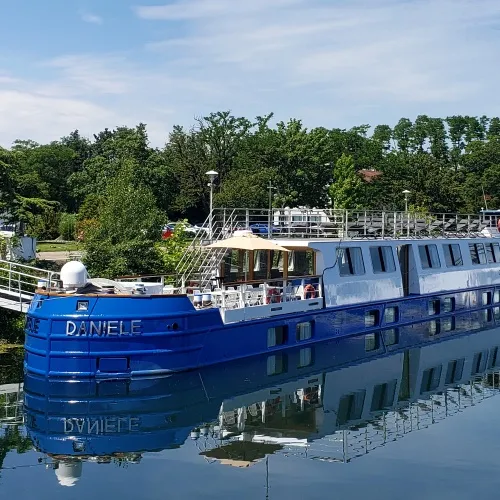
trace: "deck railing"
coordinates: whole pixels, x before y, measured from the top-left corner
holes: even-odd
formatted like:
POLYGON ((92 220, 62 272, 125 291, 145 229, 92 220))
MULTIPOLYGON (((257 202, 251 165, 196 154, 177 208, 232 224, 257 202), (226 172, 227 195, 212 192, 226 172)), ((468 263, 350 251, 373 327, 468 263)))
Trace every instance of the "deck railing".
POLYGON ((284 238, 398 238, 415 237, 419 238, 440 236, 444 237, 467 236, 480 236, 482 231, 487 228, 496 228, 496 216, 481 216, 476 214, 438 213, 427 213, 389 211, 314 209, 268 209, 218 208, 214 210, 212 220, 215 227, 224 228, 223 236, 228 237, 238 230, 249 230, 264 237, 284 238))

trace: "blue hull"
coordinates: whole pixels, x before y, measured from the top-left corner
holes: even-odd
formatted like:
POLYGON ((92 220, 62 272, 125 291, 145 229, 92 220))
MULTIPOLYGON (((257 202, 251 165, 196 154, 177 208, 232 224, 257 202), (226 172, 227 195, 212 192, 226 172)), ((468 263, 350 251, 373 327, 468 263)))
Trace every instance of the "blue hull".
POLYGON ((195 310, 187 296, 86 296, 62 297, 42 295, 35 296, 27 316, 25 347, 26 351, 25 368, 27 372, 48 377, 82 377, 115 378, 158 375, 189 370, 209 365, 277 351, 287 347, 307 347, 326 340, 358 336, 363 343, 369 334, 373 354, 380 354, 414 344, 414 337, 434 339, 500 324, 500 305, 492 304, 495 288, 493 287, 423 296, 417 295, 391 301, 327 308, 229 324, 224 324, 218 310, 214 308, 195 310), (296 335, 297 323, 311 322, 312 337, 301 341, 296 335), (269 344, 269 329, 282 327, 283 334, 273 345, 269 344), (396 316, 390 323, 384 319, 387 308, 397 308, 396 316), (373 313, 374 326, 366 326, 366 313, 373 313), (431 312, 430 303, 438 304, 431 312), (387 336, 389 332, 391 336, 390 346, 387 336))

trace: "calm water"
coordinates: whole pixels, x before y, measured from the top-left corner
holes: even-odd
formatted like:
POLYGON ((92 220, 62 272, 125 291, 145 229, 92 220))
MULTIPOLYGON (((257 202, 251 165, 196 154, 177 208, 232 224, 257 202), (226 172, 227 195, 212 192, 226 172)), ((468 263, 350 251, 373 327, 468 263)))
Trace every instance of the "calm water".
POLYGON ((499 487, 500 433, 498 419, 500 412, 500 351, 500 329, 491 329, 436 342, 427 339, 421 346, 376 359, 361 351, 349 340, 319 344, 311 354, 290 349, 275 357, 260 356, 247 360, 161 379, 102 383, 48 381, 32 378, 22 379, 21 355, 0 355, 0 499, 98 499, 255 498, 286 499, 320 498, 443 499, 497 498, 499 487))

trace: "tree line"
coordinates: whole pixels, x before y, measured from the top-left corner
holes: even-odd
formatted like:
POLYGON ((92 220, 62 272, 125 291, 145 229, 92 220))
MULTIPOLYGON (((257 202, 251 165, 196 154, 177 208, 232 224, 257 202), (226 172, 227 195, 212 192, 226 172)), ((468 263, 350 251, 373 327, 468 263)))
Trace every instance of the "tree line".
POLYGON ((316 127, 308 130, 298 118, 272 124, 273 115, 259 116, 252 120, 224 111, 197 119, 190 129, 174 126, 163 147, 150 147, 145 124, 102 131, 88 139, 76 131, 48 144, 39 144, 30 140, 18 140, 8 149, 0 149, 0 212, 23 225, 25 232, 41 239, 79 237, 84 239, 95 269, 99 271, 112 265, 114 272, 137 270, 146 266, 158 267, 158 255, 147 251, 148 245, 159 240, 161 224, 168 220, 187 219, 192 222, 202 222, 208 214, 209 198, 206 171, 218 171, 214 200, 215 206, 259 208, 268 206, 268 182, 274 186, 273 206, 278 207, 323 207, 404 210, 403 190, 410 189, 409 204, 424 211, 476 213, 487 203, 490 208, 500 208, 500 118, 460 116, 437 118, 420 115, 413 121, 403 117, 394 125, 362 125, 348 129, 316 127), (139 251, 145 263, 129 265, 139 251))

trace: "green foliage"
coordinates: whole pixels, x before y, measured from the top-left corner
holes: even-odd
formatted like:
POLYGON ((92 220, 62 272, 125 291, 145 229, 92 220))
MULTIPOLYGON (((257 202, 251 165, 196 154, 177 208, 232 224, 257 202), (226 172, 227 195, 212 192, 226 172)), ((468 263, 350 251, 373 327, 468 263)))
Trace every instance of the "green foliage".
POLYGON ((65 241, 70 241, 75 239, 76 223, 76 214, 63 213, 60 215, 58 228, 59 234, 65 241))
POLYGON ((363 183, 360 177, 355 170, 353 158, 344 154, 340 158, 336 163, 334 173, 334 181, 330 186, 329 191, 333 206, 337 209, 353 209, 361 207, 360 202, 363 196, 363 183))
POLYGON ((132 165, 128 165, 129 168, 122 171, 109 183, 104 199, 99 211, 99 217, 94 226, 90 228, 85 238, 86 263, 91 274, 107 277, 115 277, 120 275, 153 273, 163 271, 163 261, 161 252, 156 244, 160 241, 164 217, 156 206, 153 194, 146 187, 134 184, 133 180, 132 165))
POLYGON ((159 245, 162 252, 164 269, 166 273, 174 273, 178 263, 184 255, 189 244, 189 240, 186 238, 185 227, 181 222, 180 224, 176 225, 172 235, 159 245))

